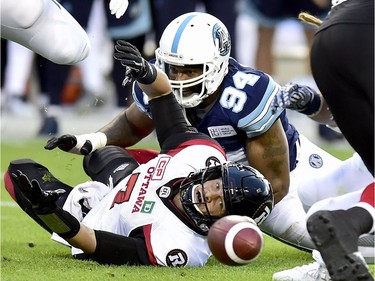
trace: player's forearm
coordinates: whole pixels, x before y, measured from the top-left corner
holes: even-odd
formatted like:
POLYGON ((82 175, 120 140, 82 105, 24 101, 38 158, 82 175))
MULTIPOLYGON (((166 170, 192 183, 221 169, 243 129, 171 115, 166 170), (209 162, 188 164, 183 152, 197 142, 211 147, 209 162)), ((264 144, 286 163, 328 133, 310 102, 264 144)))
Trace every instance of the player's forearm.
POLYGON ((107 138, 107 145, 115 145, 119 146, 126 147, 132 146, 151 133, 153 129, 153 123, 151 119, 145 114, 139 110, 135 103, 132 103, 127 109, 122 112, 117 116, 108 124, 103 127, 99 131, 104 133, 107 138))
POLYGON ((166 95, 172 92, 171 86, 169 82, 169 80, 167 76, 164 72, 159 69, 155 69, 157 70, 157 75, 155 81, 150 84, 143 84, 139 83, 140 88, 146 93, 150 100, 154 98, 155 98, 166 95))
POLYGON ((117 116, 109 123, 100 129, 99 132, 103 132, 107 137, 107 145, 115 145, 125 147, 131 146, 138 142, 141 138, 141 136, 137 136, 132 132, 126 117, 125 110, 117 116))
POLYGON ((67 239, 67 242, 74 247, 81 249, 83 251, 87 254, 91 254, 95 252, 96 246, 96 240, 95 233, 93 229, 89 228, 83 224, 80 224, 80 229, 78 233, 73 237, 69 239, 67 239))
POLYGON ((336 126, 336 122, 333 120, 331 111, 329 109, 327 104, 325 100, 323 98, 322 103, 323 103, 321 109, 318 114, 314 115, 316 116, 311 117, 311 119, 317 122, 335 127, 336 126))
POLYGON ((249 164, 262 173, 267 180, 271 183, 274 195, 275 204, 277 203, 288 193, 290 180, 289 173, 289 152, 288 145, 285 134, 282 128, 281 121, 277 120, 269 130, 255 139, 248 140, 246 149, 247 153, 247 157, 249 164))

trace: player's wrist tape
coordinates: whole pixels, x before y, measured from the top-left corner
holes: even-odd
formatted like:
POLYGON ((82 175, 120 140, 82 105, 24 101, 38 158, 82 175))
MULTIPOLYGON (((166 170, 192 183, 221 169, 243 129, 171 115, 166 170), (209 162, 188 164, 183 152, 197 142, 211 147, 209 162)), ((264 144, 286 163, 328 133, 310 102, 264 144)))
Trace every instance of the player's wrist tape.
POLYGON ((80 228, 80 224, 78 220, 68 212, 62 209, 56 208, 51 212, 47 214, 38 214, 38 217, 54 232, 64 239, 68 239, 73 237, 79 232, 80 228))
POLYGON ((92 146, 92 150, 90 151, 93 151, 99 148, 106 146, 107 142, 107 137, 104 133, 100 132, 96 132, 96 133, 85 134, 81 135, 75 135, 76 139, 77 139, 77 143, 74 148, 69 151, 70 152, 80 154, 80 150, 82 147, 86 142, 86 141, 90 141, 92 146))
POLYGON ((314 94, 306 109, 298 112, 300 112, 308 116, 309 117, 313 117, 317 115, 320 112, 323 105, 321 94, 314 92, 314 94))
POLYGON ((145 73, 143 76, 136 79, 139 83, 144 84, 149 84, 153 83, 156 79, 157 75, 157 71, 155 66, 154 65, 149 63, 146 61, 144 61, 145 67, 145 73))

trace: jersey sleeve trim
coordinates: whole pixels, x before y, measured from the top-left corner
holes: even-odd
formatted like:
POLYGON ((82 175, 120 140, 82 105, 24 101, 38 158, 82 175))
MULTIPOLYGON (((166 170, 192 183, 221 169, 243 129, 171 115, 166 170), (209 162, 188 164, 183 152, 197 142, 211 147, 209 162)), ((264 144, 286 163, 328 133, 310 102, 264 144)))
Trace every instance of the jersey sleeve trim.
POLYGON ((150 111, 148 102, 148 98, 146 94, 142 91, 136 82, 134 82, 133 85, 132 89, 132 93, 133 99, 135 103, 139 110, 145 114, 150 118, 152 118, 150 111))
POLYGON ((272 113, 272 109, 271 107, 272 101, 279 90, 280 86, 269 76, 269 83, 265 92, 263 98, 257 107, 250 114, 243 118, 238 121, 238 127, 245 131, 248 138, 252 138, 262 134, 269 129, 278 118, 284 109, 279 109, 274 113, 272 113))
POLYGON ((151 242, 151 231, 152 225, 148 224, 150 225, 147 225, 143 226, 143 231, 145 239, 146 246, 148 254, 149 259, 151 264, 157 266, 158 266, 157 260, 154 254, 151 242))

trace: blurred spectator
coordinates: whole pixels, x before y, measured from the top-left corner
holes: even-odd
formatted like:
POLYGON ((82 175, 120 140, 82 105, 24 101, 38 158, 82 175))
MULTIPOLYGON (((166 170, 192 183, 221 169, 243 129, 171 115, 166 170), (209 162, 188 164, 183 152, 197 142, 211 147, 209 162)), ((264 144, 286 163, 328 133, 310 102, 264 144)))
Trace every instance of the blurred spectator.
MULTIPOLYGON (((81 114, 89 112, 105 105, 109 105, 113 99, 113 91, 111 75, 113 63, 113 46, 112 42, 108 36, 107 29, 107 16, 105 10, 106 8, 103 4, 103 0, 94 0, 92 6, 86 29, 91 45, 90 55, 84 60, 80 62, 76 68, 71 73, 70 78, 63 94, 63 98, 69 103, 75 103, 75 107, 81 114), (70 99, 67 95, 71 95, 70 99)), ((116 20, 124 20, 122 18, 116 20)))
MULTIPOLYGON (((131 103, 131 90, 130 86, 122 87, 122 83, 124 76, 124 68, 119 64, 113 64, 114 43, 120 39, 124 39, 130 42, 142 51, 145 43, 147 34, 152 30, 151 8, 149 0, 134 0, 130 2, 125 16, 118 19, 114 17, 106 7, 108 1, 98 0, 94 0, 94 2, 86 29, 92 46, 90 56, 79 64, 82 83, 82 91, 79 99, 77 102, 77 108, 82 113, 87 113, 93 109, 109 103, 110 95, 115 92, 115 105, 119 107, 125 107, 131 103)), ((143 57, 148 57, 143 53, 143 57)))
MULTIPOLYGON (((272 52, 273 42, 276 26, 287 19, 297 19, 300 12, 303 11, 307 12, 318 17, 325 17, 329 11, 330 5, 330 0, 321 0, 320 5, 317 5, 311 0, 240 0, 239 7, 239 13, 245 13, 256 21, 258 28, 258 44, 256 50, 256 63, 255 68, 263 71, 274 76, 274 58, 272 52)), ((315 28, 307 24, 301 23, 303 25, 308 45, 310 47, 312 43, 313 36, 315 32, 315 28)))
POLYGON ((32 106, 28 101, 27 90, 28 80, 29 80, 34 57, 34 53, 28 49, 21 45, 12 41, 7 41, 2 39, 2 89, 2 111, 18 116, 30 117, 32 114, 32 106))
MULTIPOLYGON (((110 11, 106 10, 107 14, 108 34, 115 45, 116 40, 122 39, 128 41, 139 49, 144 57, 148 58, 143 50, 147 35, 152 30, 152 18, 150 0, 131 0, 128 7, 125 18, 124 16, 119 20, 110 15, 110 11)), ((131 86, 129 85, 123 87, 122 82, 124 78, 124 67, 118 63, 113 64, 112 77, 115 87, 117 95, 117 106, 122 107, 130 105, 132 103, 131 92, 131 86)), ((114 51, 113 46, 111 51, 114 51)))
MULTIPOLYGON (((298 15, 302 11, 307 12, 320 18, 324 18, 327 14, 330 8, 330 0, 320 0, 315 3, 311 0, 240 0, 239 9, 239 13, 245 13, 253 19, 257 25, 258 37, 255 58, 255 68, 263 71, 271 75, 275 75, 274 63, 275 59, 272 51, 276 28, 281 23, 286 20, 295 19, 298 23, 302 25, 306 38, 308 49, 310 49, 316 28, 310 25, 297 21, 298 15)), ((343 139, 342 135, 328 128, 324 125, 318 124, 318 132, 320 137, 327 141, 333 141, 343 139)), ((309 57, 306 57, 306 72, 310 74, 309 57)), ((312 88, 314 85, 307 83, 312 88)), ((296 83, 298 81, 292 81, 296 83)))
POLYGON ((197 10, 197 7, 203 7, 205 11, 221 20, 226 26, 231 36, 232 46, 231 56, 236 57, 235 51, 236 37, 236 33, 235 31, 237 16, 236 8, 237 0, 227 1, 229 0, 185 0, 176 2, 176 0, 153 0, 152 3, 153 18, 154 22, 155 40, 157 45, 165 28, 172 20, 178 16, 188 12, 192 12, 197 10))
MULTIPOLYGON (((39 136, 53 135, 58 133, 58 122, 57 118, 60 113, 61 98, 61 94, 67 81, 72 65, 64 65, 56 64, 42 57, 38 57, 37 63, 37 67, 40 79, 40 89, 41 93, 44 97, 44 99, 41 112, 42 112, 43 121, 38 133, 39 136)), ((82 0, 78 1, 74 0, 63 0, 59 2, 77 21, 86 31, 87 25, 93 2, 93 0, 82 0)))

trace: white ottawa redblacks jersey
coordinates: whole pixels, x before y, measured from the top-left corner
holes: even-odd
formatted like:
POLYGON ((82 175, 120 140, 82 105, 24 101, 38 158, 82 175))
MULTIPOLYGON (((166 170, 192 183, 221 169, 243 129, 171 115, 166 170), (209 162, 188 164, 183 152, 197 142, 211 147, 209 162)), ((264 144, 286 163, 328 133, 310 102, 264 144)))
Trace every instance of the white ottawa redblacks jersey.
MULTIPOLYGON (((126 236, 137 228, 142 227, 151 264, 165 266, 203 266, 211 255, 205 235, 198 234, 191 222, 185 214, 178 210, 172 201, 174 195, 179 188, 180 180, 190 174, 208 166, 221 164, 227 161, 223 150, 217 143, 209 140, 198 139, 189 141, 188 146, 178 147, 168 154, 162 154, 145 164, 140 165, 132 174, 124 179, 107 194, 83 219, 82 223, 96 230, 103 230, 126 236), (175 188, 172 184, 176 183, 175 188)), ((74 197, 74 192, 80 192, 75 187, 66 201, 74 197)), ((83 251, 77 249, 73 249, 73 255, 83 251)))

